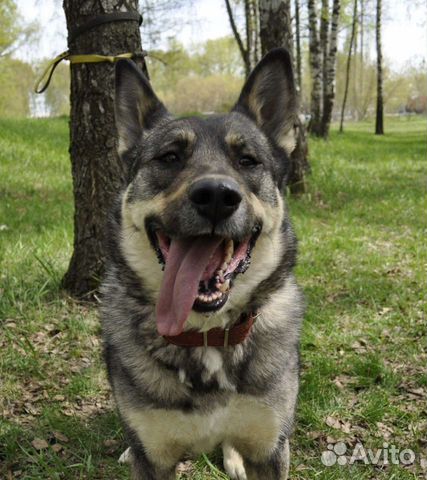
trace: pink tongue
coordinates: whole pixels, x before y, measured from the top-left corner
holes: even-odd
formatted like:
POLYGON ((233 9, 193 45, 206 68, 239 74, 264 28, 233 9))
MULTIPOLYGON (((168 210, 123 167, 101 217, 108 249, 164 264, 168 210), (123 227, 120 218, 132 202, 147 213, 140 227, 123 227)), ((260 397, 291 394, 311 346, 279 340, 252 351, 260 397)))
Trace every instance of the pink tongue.
POLYGON ((220 237, 200 237, 192 239, 178 239, 172 240, 167 257, 165 270, 158 300, 156 307, 157 328, 159 335, 174 336, 180 334, 189 315, 198 292, 199 283, 208 264, 210 259, 222 241, 220 237))

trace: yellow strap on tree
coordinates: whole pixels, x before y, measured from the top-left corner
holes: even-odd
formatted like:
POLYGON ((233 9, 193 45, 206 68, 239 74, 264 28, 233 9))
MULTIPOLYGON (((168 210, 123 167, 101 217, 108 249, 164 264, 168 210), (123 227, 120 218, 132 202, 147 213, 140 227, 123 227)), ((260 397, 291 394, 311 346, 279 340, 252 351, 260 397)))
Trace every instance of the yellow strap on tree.
POLYGON ((133 57, 134 53, 125 53, 117 55, 109 55, 87 54, 71 55, 67 50, 54 58, 48 65, 37 81, 34 89, 35 93, 43 93, 48 87, 54 72, 59 63, 64 60, 68 60, 71 64, 76 63, 89 63, 108 62, 113 63, 121 59, 129 59, 133 57))

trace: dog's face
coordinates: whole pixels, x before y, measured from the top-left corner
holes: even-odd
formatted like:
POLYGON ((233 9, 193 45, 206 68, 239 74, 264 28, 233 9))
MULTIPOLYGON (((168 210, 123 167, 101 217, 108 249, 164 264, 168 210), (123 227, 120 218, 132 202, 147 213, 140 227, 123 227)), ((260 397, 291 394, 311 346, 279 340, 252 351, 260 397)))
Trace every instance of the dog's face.
POLYGON ((286 50, 275 50, 265 57, 250 76, 233 111, 229 115, 200 118, 174 119, 157 98, 144 76, 130 61, 118 62, 116 74, 116 119, 119 136, 119 152, 128 175, 128 185, 122 199, 122 229, 121 248, 126 261, 141 279, 150 299, 156 306, 157 328, 160 335, 177 335, 185 328, 212 328, 222 313, 243 308, 258 284, 272 273, 283 250, 280 231, 284 216, 281 190, 286 175, 287 155, 294 147, 293 125, 296 108, 296 97, 290 60, 286 50), (243 281, 241 275, 247 272, 243 281))

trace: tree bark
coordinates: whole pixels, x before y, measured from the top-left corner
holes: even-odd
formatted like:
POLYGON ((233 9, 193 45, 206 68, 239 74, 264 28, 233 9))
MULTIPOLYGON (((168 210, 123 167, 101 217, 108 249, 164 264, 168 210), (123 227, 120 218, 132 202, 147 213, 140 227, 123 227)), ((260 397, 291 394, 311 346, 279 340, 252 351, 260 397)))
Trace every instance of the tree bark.
POLYGON ((309 53, 312 82, 311 103, 311 113, 310 126, 309 128, 312 133, 317 136, 321 134, 321 107, 322 85, 321 51, 317 24, 317 17, 315 5, 315 0, 308 0, 309 30, 309 53))
POLYGON ((353 87, 352 104, 352 119, 358 122, 359 118, 358 112, 359 108, 359 85, 357 80, 359 73, 358 43, 358 39, 359 21, 358 22, 359 13, 357 13, 356 21, 354 25, 355 29, 353 45, 353 68, 352 77, 353 81, 350 85, 353 87))
POLYGON ((359 59, 359 63, 360 67, 359 72, 360 77, 359 82, 359 90, 361 93, 361 99, 362 97, 361 105, 358 109, 358 116, 359 120, 363 120, 365 116, 364 99, 365 74, 364 55, 364 38, 365 6, 365 0, 360 0, 360 38, 359 59))
MULTIPOLYGON (((291 19, 290 0, 259 0, 260 34, 261 45, 263 54, 276 47, 284 47, 292 54, 292 47, 293 43, 291 23, 291 19)), ((305 179, 305 175, 310 169, 308 161, 308 152, 305 128, 299 118, 295 118, 296 143, 296 147, 290 156, 290 165, 288 177, 288 185, 291 193, 296 194, 304 193, 306 189, 305 179)))
POLYGON ((300 21, 300 9, 299 0, 295 0, 295 25, 296 47, 296 61, 297 81, 299 89, 299 94, 302 98, 302 71, 301 48, 301 44, 300 21))
POLYGON ((343 133, 345 111, 348 93, 350 77, 351 57, 352 53, 356 27, 357 17, 357 8, 358 0, 354 0, 353 14, 351 34, 347 59, 346 68, 346 74, 345 87, 342 105, 341 111, 341 115, 339 132, 343 133))
POLYGON ((328 43, 329 45, 324 71, 324 85, 323 106, 322 123, 321 134, 325 139, 328 137, 335 97, 336 56, 337 54, 337 38, 340 9, 340 0, 334 0, 333 4, 330 35, 328 43))
POLYGON ((293 49, 292 47, 293 43, 291 23, 290 6, 290 0, 259 0, 260 32, 262 55, 264 55, 270 50, 274 48, 281 47, 286 48, 292 54, 293 49))
POLYGON ((257 11, 258 9, 257 0, 245 0, 245 13, 246 35, 246 49, 248 53, 250 71, 255 67, 259 60, 258 49, 258 39, 259 35, 258 16, 257 11))
MULTIPOLYGON (((74 216, 74 249, 68 270, 63 279, 63 286, 74 296, 81 298, 90 298, 97 288, 104 269, 105 240, 108 235, 105 230, 106 221, 112 202, 122 183, 123 173, 116 151, 116 131, 114 119, 114 64, 105 63, 71 64, 71 73, 70 156, 71 160, 75 211, 74 216)), ((117 21, 100 25, 72 39, 69 34, 76 26, 84 24, 88 17, 99 14, 106 14, 117 11, 138 11, 138 0, 105 0, 101 1, 79 0, 64 0, 63 5, 66 17, 69 36, 68 46, 71 54, 90 54, 113 55, 129 52, 141 55, 139 63, 143 66, 142 52, 139 26, 136 21, 117 21)))
MULTIPOLYGON (((321 53, 322 67, 322 106, 321 110, 323 113, 323 108, 326 95, 327 85, 326 79, 327 77, 328 61, 329 39, 329 0, 322 0, 321 5, 320 26, 320 30, 319 34, 321 53)), ((323 123, 321 119, 319 127, 319 131, 316 133, 320 136, 323 136, 323 123)))
POLYGON ((375 134, 380 135, 384 134, 384 125, 383 102, 383 92, 382 57, 381 30, 381 16, 382 4, 381 0, 377 0, 376 13, 376 38, 377 60, 377 92, 376 115, 375 134))

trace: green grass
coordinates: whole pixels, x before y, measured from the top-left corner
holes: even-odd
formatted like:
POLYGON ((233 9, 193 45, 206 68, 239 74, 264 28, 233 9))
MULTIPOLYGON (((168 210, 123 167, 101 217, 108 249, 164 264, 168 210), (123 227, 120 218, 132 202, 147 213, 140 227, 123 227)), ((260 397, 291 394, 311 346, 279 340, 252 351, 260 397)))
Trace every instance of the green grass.
MULTIPOLYGON (((425 412, 427 383, 425 375, 426 353, 424 306, 426 251, 425 183, 426 179, 426 122, 422 119, 387 120, 385 137, 374 136, 372 123, 349 124, 343 136, 333 131, 329 142, 311 140, 310 153, 313 172, 309 179, 309 193, 298 199, 290 199, 290 210, 300 243, 297 276, 305 292, 308 306, 302 341, 302 380, 295 434, 292 440, 291 479, 420 479, 419 458, 414 465, 371 466, 359 462, 353 465, 325 467, 320 459, 328 444, 342 439, 350 450, 359 441, 367 448, 381 448, 385 440, 401 449, 410 448, 419 456, 426 445, 427 416, 425 412)), ((110 396, 99 351, 99 326, 95 308, 75 303, 58 288, 72 250, 72 203, 68 145, 67 120, 0 120, 0 409, 0 478, 39 479, 129 479, 128 468, 116 462, 126 444, 110 396), (37 451, 32 444, 35 438, 47 441, 47 447, 37 451)), ((218 453, 194 462, 192 480, 226 478, 217 468, 221 461, 218 453)))

